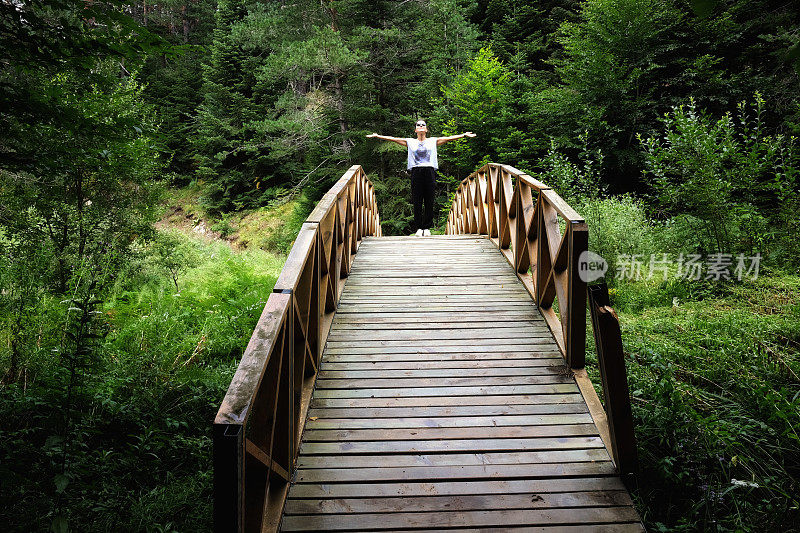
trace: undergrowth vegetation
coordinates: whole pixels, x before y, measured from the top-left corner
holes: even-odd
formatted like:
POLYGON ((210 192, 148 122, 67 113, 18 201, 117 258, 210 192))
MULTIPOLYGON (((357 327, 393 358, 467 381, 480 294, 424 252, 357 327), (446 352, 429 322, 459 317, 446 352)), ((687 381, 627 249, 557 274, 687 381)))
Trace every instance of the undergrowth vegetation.
MULTIPOLYGON (((139 246, 102 303, 95 304, 96 335, 84 350, 91 363, 74 381, 63 377, 72 370, 67 360, 53 356, 52 337, 43 333, 64 329, 64 321, 81 314, 80 305, 50 299, 42 301, 31 319, 40 333, 40 345, 24 363, 23 378, 0 388, 0 477, 3 512, 17 517, 18 530, 143 531, 205 531, 211 522, 211 422, 282 265, 282 258, 257 249, 235 252, 224 242, 205 243, 176 232, 162 232, 153 243, 139 246), (174 264, 186 266, 175 271, 174 264)), ((0 348, 1 365, 7 368, 7 353, 0 348)))
POLYGON ((612 290, 612 302, 620 314, 641 468, 637 498, 644 521, 654 531, 794 531, 800 517, 800 347, 800 277, 776 274, 714 287, 711 283, 622 283, 612 290))
MULTIPOLYGON (((798 202, 796 138, 765 135, 759 122, 764 100, 756 93, 753 104, 740 103, 735 119, 726 114, 717 120, 689 105, 675 107, 663 117, 663 134, 642 140, 651 195, 607 195, 593 161, 603 157, 585 152, 576 163, 552 150, 542 162, 542 179, 553 186, 585 217, 589 230, 589 248, 608 262, 606 276, 612 303, 620 317, 640 464, 635 501, 647 528, 654 531, 796 531, 800 520, 800 278, 797 267, 796 206, 798 202)), ((591 334, 587 340, 587 369, 600 393, 600 379, 591 334)))
MULTIPOLYGON (((649 220, 642 204, 626 197, 584 200, 578 204, 590 227, 590 248, 609 260, 608 280, 612 302, 621 322, 640 463, 639 488, 633 494, 647 528, 654 531, 795 531, 800 520, 800 303, 800 276, 772 260, 761 266, 760 275, 727 280, 695 279, 680 276, 676 265, 648 279, 648 257, 694 250, 690 240, 683 240, 673 224, 649 220), (640 280, 616 276, 625 266, 616 263, 620 256, 638 254, 642 259, 640 280)), ((600 393, 597 365, 591 333, 587 341, 587 368, 600 393)))
MULTIPOLYGON (((649 217, 647 203, 629 197, 590 195, 572 200, 590 227, 590 249, 607 259, 611 299, 621 321, 640 462, 639 487, 633 494, 646 526, 652 531, 795 531, 800 518, 800 281, 791 261, 784 261, 791 248, 773 244, 762 253, 760 269, 740 277, 735 274, 736 253, 754 253, 751 240, 743 239, 738 249, 730 243, 730 279, 708 277, 709 238, 693 233, 684 216, 657 221, 649 217), (677 258, 702 253, 704 270, 694 277, 677 258), (663 269, 651 274, 649 258, 669 258, 663 269), (629 262, 633 256, 639 263, 634 271, 629 262)), ((599 391, 599 376, 592 337, 587 338, 587 368, 599 391)), ((715 224, 710 215, 703 224, 715 224)))

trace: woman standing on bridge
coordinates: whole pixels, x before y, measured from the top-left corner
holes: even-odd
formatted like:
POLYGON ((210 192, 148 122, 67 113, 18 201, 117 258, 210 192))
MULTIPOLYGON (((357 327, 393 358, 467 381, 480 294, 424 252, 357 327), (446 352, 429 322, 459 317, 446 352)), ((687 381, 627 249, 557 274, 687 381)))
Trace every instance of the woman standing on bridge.
POLYGON ((425 120, 418 120, 415 125, 416 138, 400 138, 380 135, 374 132, 366 137, 375 138, 394 142, 407 148, 408 154, 408 169, 411 173, 411 192, 414 215, 414 223, 417 228, 416 236, 429 236, 433 221, 436 181, 436 171, 438 167, 438 156, 437 147, 446 142, 477 135, 471 132, 445 137, 427 138, 428 129, 425 120))

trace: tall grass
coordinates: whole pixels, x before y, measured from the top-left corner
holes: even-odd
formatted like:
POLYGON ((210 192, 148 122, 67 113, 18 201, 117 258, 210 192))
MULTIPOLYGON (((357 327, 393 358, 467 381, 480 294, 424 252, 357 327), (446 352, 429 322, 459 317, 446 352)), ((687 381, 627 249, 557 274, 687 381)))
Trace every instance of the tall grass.
MULTIPOLYGON (((682 239, 672 225, 648 222, 641 205, 630 198, 584 199, 578 209, 590 225, 590 248, 609 260, 612 302, 621 319, 641 467, 636 503, 650 531, 794 531, 800 521, 800 315, 800 278, 767 264, 759 278, 717 282, 679 278, 671 270, 666 281, 660 276, 635 280, 617 279, 614 261, 618 254, 641 254, 646 261, 650 254, 692 252, 692 241, 682 239)), ((599 384, 592 340, 588 339, 587 365, 594 382, 599 384)))
POLYGON ((621 316, 641 464, 639 502, 645 521, 654 530, 781 531, 797 530, 800 500, 800 356, 800 277, 776 274, 753 281, 737 282, 700 301, 680 301, 664 305, 639 306, 636 296, 640 291, 647 300, 653 289, 643 284, 629 284, 618 292, 627 292, 627 297, 614 302, 621 316))
MULTIPOLYGON (((282 265, 282 258, 257 250, 236 253, 223 243, 206 244, 175 234, 182 257, 191 266, 179 272, 177 292, 172 276, 152 247, 143 247, 110 291, 101 308, 107 332, 98 349, 99 366, 77 393, 74 425, 67 431, 61 425, 59 411, 63 397, 56 359, 43 356, 29 363, 29 381, 5 386, 0 392, 2 511, 5 526, 22 531, 68 528, 83 531, 201 531, 210 528, 211 497, 210 424, 282 265), (66 462, 65 476, 60 476, 62 462, 66 462)), ((48 302, 41 307, 40 323, 48 323, 47 316, 60 302, 48 302)))

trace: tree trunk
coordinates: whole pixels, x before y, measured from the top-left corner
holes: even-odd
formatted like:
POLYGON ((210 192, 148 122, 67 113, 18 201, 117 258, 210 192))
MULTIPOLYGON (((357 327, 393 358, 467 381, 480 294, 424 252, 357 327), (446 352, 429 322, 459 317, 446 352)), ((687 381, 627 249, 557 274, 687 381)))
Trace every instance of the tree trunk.
POLYGON ((82 261, 84 254, 87 240, 84 216, 84 203, 85 201, 83 197, 83 180, 80 172, 78 173, 76 187, 76 202, 77 216, 79 240, 78 245, 78 259, 82 261))
MULTIPOLYGON (((337 110, 340 133, 342 134, 342 147, 343 151, 348 151, 349 147, 345 135, 347 132, 347 124, 344 115, 343 88, 343 81, 344 73, 337 68, 334 72, 334 89, 336 106, 337 110)), ((338 19, 338 14, 335 8, 330 1, 323 1, 323 7, 330 17, 331 21, 331 27, 334 32, 339 32, 338 19)))
POLYGON ((340 131, 343 135, 347 132, 347 124, 344 115, 343 88, 342 77, 343 79, 343 74, 338 71, 335 75, 335 80, 334 89, 336 97, 336 108, 337 108, 340 131))
POLYGON ((184 4, 181 9, 182 16, 183 32, 183 37, 184 43, 188 43, 189 37, 189 20, 187 16, 187 6, 188 5, 184 4))

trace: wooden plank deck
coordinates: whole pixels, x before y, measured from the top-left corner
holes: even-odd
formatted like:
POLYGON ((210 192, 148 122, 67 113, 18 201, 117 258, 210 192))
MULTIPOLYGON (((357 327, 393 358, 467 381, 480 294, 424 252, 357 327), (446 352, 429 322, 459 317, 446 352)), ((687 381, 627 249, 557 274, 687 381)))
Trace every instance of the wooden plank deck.
POLYGON ((281 530, 358 530, 475 531, 502 529, 512 531, 642 531, 640 520, 607 452, 583 398, 539 312, 501 253, 487 238, 471 236, 366 238, 358 250, 328 337, 299 452, 296 475, 288 493, 281 530))

